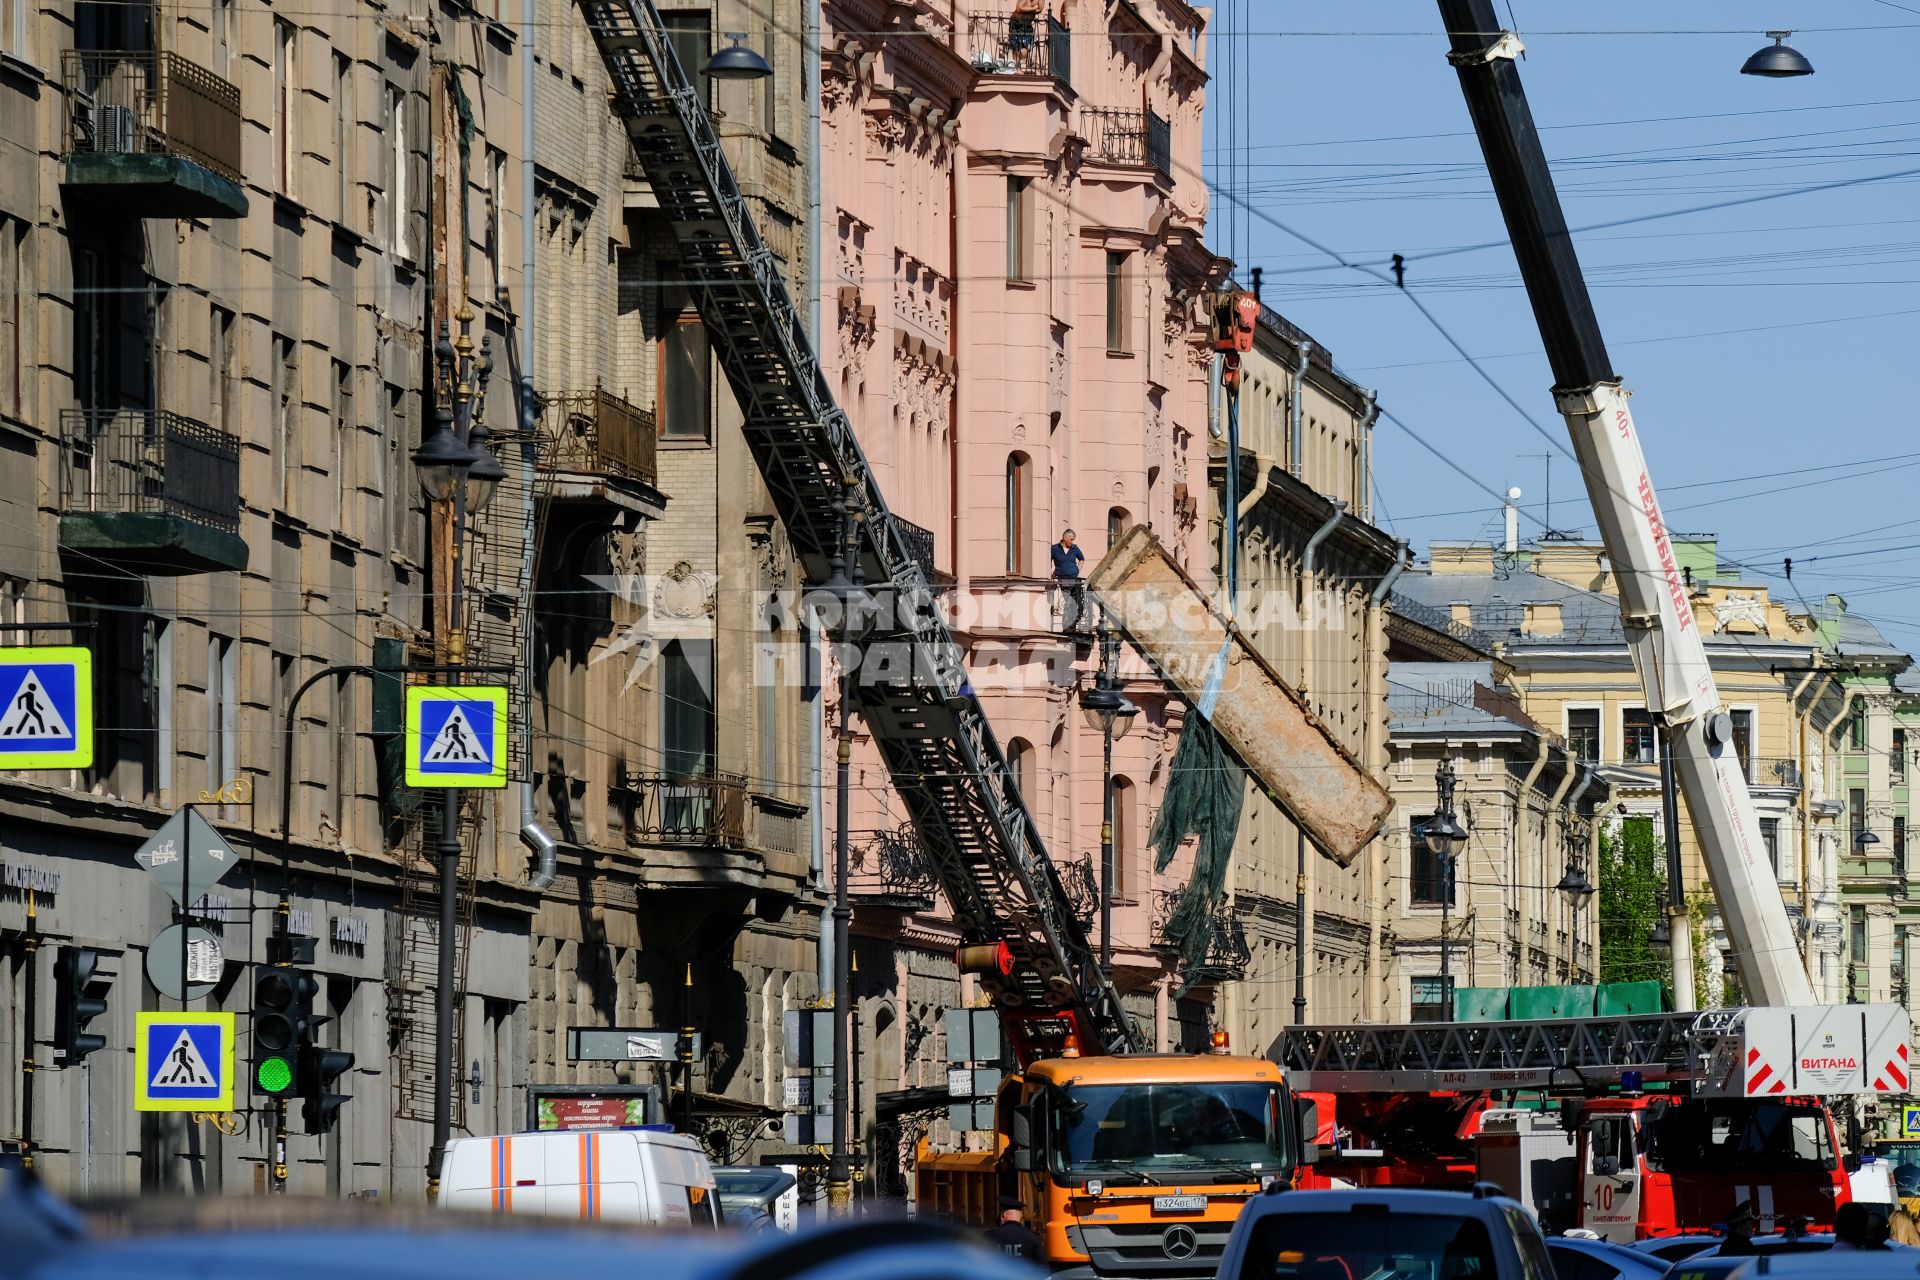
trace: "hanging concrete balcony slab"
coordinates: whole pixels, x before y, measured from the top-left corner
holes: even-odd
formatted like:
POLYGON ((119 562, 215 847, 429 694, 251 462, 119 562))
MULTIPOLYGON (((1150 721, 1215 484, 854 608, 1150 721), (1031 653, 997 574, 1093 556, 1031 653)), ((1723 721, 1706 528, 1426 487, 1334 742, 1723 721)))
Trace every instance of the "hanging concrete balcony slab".
POLYGON ((93 562, 109 562, 137 575, 170 576, 245 569, 249 548, 239 533, 240 440, 190 418, 163 411, 124 410, 116 411, 67 410, 62 413, 63 466, 60 546, 93 562))
POLYGON ((63 186, 71 193, 93 192, 112 202, 110 207, 128 216, 144 218, 241 218, 247 214, 248 201, 241 185, 242 118, 239 91, 234 85, 178 55, 148 51, 69 50, 63 56, 63 82, 68 102, 63 186))

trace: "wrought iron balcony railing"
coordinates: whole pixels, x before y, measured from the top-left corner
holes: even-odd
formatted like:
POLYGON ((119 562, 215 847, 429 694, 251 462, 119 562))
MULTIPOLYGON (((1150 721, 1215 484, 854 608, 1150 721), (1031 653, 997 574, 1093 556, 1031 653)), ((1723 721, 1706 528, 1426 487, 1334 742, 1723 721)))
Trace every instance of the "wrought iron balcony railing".
POLYGON ((657 481, 656 449, 657 435, 655 415, 598 386, 591 390, 553 397, 546 402, 542 436, 543 465, 546 469, 613 476, 652 485, 657 481))
POLYGON ((1149 166, 1164 177, 1171 175, 1171 131, 1169 122, 1150 109, 1086 108, 1083 114, 1083 131, 1089 142, 1092 156, 1097 160, 1113 164, 1149 166))
POLYGON ((1051 15, 1017 16, 1006 14, 974 16, 970 26, 970 60, 981 74, 1018 75, 1046 75, 1063 85, 1071 83, 1071 47, 1069 30, 1051 15))
POLYGON ((242 179, 242 118, 239 88, 177 54, 168 52, 67 50, 62 59, 63 79, 69 105, 65 143, 67 154, 163 154, 190 160, 236 183, 242 179))
POLYGON ((64 512, 105 514, 138 513, 170 515, 228 533, 239 532, 240 442, 236 437, 192 419, 164 411, 104 411, 67 409, 61 413, 63 445, 62 498, 64 512))
POLYGON ((935 537, 932 531, 890 513, 889 517, 895 530, 905 544, 907 552, 919 566, 925 579, 930 583, 934 583, 937 577, 935 558, 935 537))
MULTIPOLYGON (((1227 904, 1222 903, 1213 911, 1206 923, 1207 934, 1206 949, 1198 964, 1185 975, 1189 982, 1237 981, 1244 978, 1252 958, 1243 923, 1227 904)), ((1184 890, 1156 890, 1154 905, 1153 943, 1158 949, 1182 951, 1184 940, 1174 934, 1173 927, 1184 894, 1184 890)))
POLYGON ((674 847, 740 850, 747 849, 747 790, 744 779, 728 776, 669 776, 628 774, 612 797, 621 809, 629 846, 674 847))
POLYGON ((850 849, 851 872, 848 892, 855 897, 901 899, 931 902, 937 893, 937 881, 921 850, 911 822, 893 828, 873 832, 850 849))

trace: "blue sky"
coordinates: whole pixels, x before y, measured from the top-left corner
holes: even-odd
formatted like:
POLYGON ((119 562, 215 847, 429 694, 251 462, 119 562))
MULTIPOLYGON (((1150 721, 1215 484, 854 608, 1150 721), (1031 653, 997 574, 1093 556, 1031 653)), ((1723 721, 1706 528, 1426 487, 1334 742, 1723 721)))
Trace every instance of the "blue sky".
MULTIPOLYGON (((1616 370, 1624 376, 1671 527, 1720 534, 1722 547, 1786 600, 1837 591, 1910 650, 1920 651, 1920 448, 1911 371, 1920 336, 1920 174, 1804 195, 1779 192, 1920 167, 1920 0, 1805 0, 1573 3, 1512 0, 1513 19, 1528 48, 1520 71, 1573 228, 1758 196, 1780 198, 1579 234, 1577 243, 1616 370), (1817 74, 1779 81, 1737 74, 1767 29, 1788 29, 1817 74), (1786 556, 1796 561, 1792 585, 1779 576, 1786 556)), ((1550 448, 1554 527, 1592 534, 1595 527, 1549 394, 1551 378, 1509 247, 1421 260, 1423 252, 1504 238, 1433 0, 1215 0, 1206 160, 1216 189, 1209 235, 1217 251, 1265 270, 1264 299, 1330 348, 1338 364, 1462 470, 1492 489, 1523 488, 1523 532, 1541 532, 1550 448), (1337 265, 1275 223, 1381 270, 1394 252, 1407 256, 1409 287, 1551 440, 1535 429, 1393 287, 1337 265)), ((1377 520, 1423 550, 1428 540, 1497 536, 1496 501, 1383 418, 1376 435, 1377 520)))

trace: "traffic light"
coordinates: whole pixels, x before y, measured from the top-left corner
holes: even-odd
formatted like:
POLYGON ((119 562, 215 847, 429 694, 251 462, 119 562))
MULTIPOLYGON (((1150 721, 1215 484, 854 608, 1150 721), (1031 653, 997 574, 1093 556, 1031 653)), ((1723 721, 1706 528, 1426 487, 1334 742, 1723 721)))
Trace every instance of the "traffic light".
POLYGON ((312 1136, 332 1131, 339 1110, 349 1099, 348 1095, 329 1092, 329 1087, 355 1063, 354 1054, 310 1043, 300 1045, 297 1071, 298 1091, 304 1101, 302 1112, 306 1132, 312 1136))
POLYGON ((103 1035, 86 1031, 87 1024, 108 1009, 106 995, 111 986, 112 976, 99 973, 101 953, 91 948, 67 946, 61 949, 55 961, 56 999, 56 1022, 53 1057, 57 1066, 74 1066, 88 1054, 104 1047, 107 1041, 103 1035))
POLYGON ((264 966, 256 970, 252 1021, 253 1067, 253 1091, 256 1096, 283 1098, 295 1092, 298 1051, 310 1033, 313 1001, 318 988, 317 980, 307 971, 281 966, 264 966))

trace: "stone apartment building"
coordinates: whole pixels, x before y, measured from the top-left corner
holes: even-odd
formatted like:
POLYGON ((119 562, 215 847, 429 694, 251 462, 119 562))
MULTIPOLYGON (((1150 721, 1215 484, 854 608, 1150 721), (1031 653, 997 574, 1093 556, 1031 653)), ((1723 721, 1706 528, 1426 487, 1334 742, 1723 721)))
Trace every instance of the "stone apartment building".
MULTIPOLYGON (((1844 999, 1840 902, 1844 804, 1836 740, 1846 701, 1838 680, 1823 679, 1813 668, 1827 663, 1831 645, 1814 617, 1773 600, 1764 585, 1742 581, 1733 566, 1722 564, 1711 536, 1693 535, 1673 539, 1689 591, 1789 915, 1794 919, 1816 992, 1824 1000, 1844 999)), ((1597 766, 1624 812, 1658 818, 1660 807, 1656 740, 1622 636, 1611 568, 1599 544, 1566 537, 1502 550, 1488 544, 1434 543, 1428 568, 1405 575, 1394 589, 1436 618, 1436 630, 1451 625, 1479 634, 1511 671, 1511 687, 1527 717, 1566 743, 1579 762, 1597 766)), ((1690 901, 1711 897, 1693 831, 1683 807, 1680 826, 1686 890, 1690 901)), ((1716 913, 1709 916, 1710 954, 1700 957, 1709 993, 1722 991, 1726 941, 1716 913)))
MULTIPOLYGON (((1224 271, 1201 241, 1208 201, 1200 173, 1205 14, 1180 0, 1065 0, 1017 14, 1011 0, 939 1, 910 8, 871 0, 831 0, 823 6, 822 155, 824 366, 889 499, 943 590, 978 691, 1048 848, 1091 920, 1102 801, 1101 739, 1077 707, 1078 686, 1090 680, 1091 646, 1064 635, 1046 549, 1068 526, 1078 530, 1089 570, 1123 529, 1145 521, 1192 571, 1205 575, 1206 294, 1224 271)), ((869 743, 860 743, 854 766, 854 864, 863 1074, 874 1083, 863 1126, 907 1089, 945 1080, 939 1009, 971 999, 952 962, 954 936, 922 871, 902 810, 869 743)), ((1117 877, 1114 945, 1119 984, 1153 1041, 1169 1046, 1205 1037, 1205 1006, 1172 1000, 1173 979, 1154 941, 1155 894, 1184 880, 1152 872, 1146 839, 1177 738, 1181 708, 1137 664, 1127 669, 1125 692, 1143 711, 1115 751, 1117 877)), ((898 1130, 906 1154, 925 1114, 898 1130)), ((899 1168, 888 1149, 873 1157, 891 1179, 899 1168)))
MULTIPOLYGON (((753 653, 744 583, 780 583, 793 574, 703 337, 675 304, 672 267, 576 10, 543 0, 530 26, 516 8, 425 4, 295 13, 244 0, 184 8, 88 2, 19 8, 0 53, 0 294, 9 310, 0 357, 4 604, 10 643, 76 641, 93 649, 99 731, 92 770, 0 777, 9 886, 0 897, 0 1055, 37 1058, 34 1134, 23 1134, 23 1076, 0 1072, 0 1133, 28 1138, 55 1186, 101 1192, 187 1182, 183 1121, 132 1111, 132 1015, 161 1005, 142 973, 148 943, 174 912, 131 855, 173 810, 237 781, 209 810, 246 863, 198 908, 224 945, 225 972, 205 1006, 246 1013, 282 870, 290 873, 294 933, 314 937, 331 1043, 356 1055, 336 1136, 292 1138, 293 1191, 417 1196, 431 1115, 437 810, 397 780, 398 678, 322 669, 432 664, 448 651, 446 520, 432 517, 409 458, 448 398, 434 365, 437 330, 491 342, 485 418, 508 478, 468 523, 465 656, 513 687, 516 720, 506 792, 470 793, 462 813, 456 1133, 523 1129, 538 1085, 665 1084, 657 1071, 568 1061, 569 1026, 696 1024, 706 1049, 691 1081, 694 1109, 739 1159, 779 1098, 781 1012, 813 997, 818 908, 807 803, 817 700, 806 684, 713 679, 753 653), (53 956, 65 944, 98 947, 115 976, 98 1051, 80 1068, 48 1070, 53 956), (23 1025, 27 981, 39 992, 39 1026, 23 1025)), ((776 66, 772 89, 720 88, 729 145, 803 281, 804 169, 798 5, 677 9, 686 56, 730 29, 752 33, 776 66)), ((209 1188, 244 1192, 264 1185, 266 1142, 258 1122, 231 1134, 200 1126, 209 1188)))
MULTIPOLYGON (((1379 778, 1386 769, 1388 685, 1383 605, 1405 549, 1372 523, 1371 438, 1376 412, 1372 394, 1338 372, 1329 351, 1271 309, 1262 309, 1252 352, 1242 357, 1238 412, 1239 469, 1231 495, 1238 511, 1238 620, 1252 642, 1351 754, 1379 778)), ((1232 908, 1221 947, 1235 950, 1235 932, 1244 935, 1244 963, 1219 990, 1220 1021, 1241 1051, 1261 1053, 1296 1016, 1299 997, 1308 1021, 1382 1020, 1390 997, 1391 907, 1400 895, 1386 859, 1384 837, 1344 869, 1314 851, 1290 819, 1249 782, 1229 879, 1232 908), (1294 986, 1296 946, 1304 948, 1300 986, 1294 986)), ((1217 398, 1210 509, 1217 548, 1227 550, 1228 415, 1234 406, 1217 398)))

